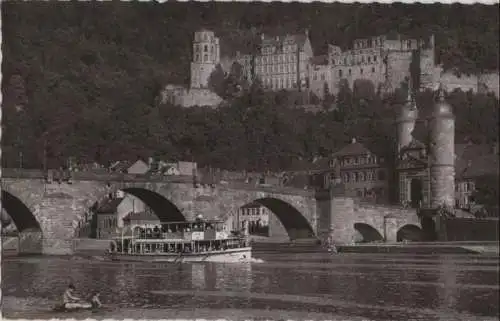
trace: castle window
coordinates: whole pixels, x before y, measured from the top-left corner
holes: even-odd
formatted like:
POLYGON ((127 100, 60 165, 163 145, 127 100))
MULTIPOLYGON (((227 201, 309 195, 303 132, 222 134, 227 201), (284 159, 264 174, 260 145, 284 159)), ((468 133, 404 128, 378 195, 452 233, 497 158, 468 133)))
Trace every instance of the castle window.
POLYGON ((211 46, 211 52, 213 55, 214 51, 214 46, 211 46))
POLYGON ((208 47, 206 44, 204 47, 204 52, 208 52, 208 47))
POLYGON ((365 174, 364 172, 360 172, 359 175, 359 180, 361 181, 365 181, 365 177, 366 179, 365 174))
POLYGON ((348 71, 349 75, 353 74, 352 73, 350 68, 348 71))
POLYGON ((361 74, 363 74, 363 68, 361 68, 360 71, 361 74))
POLYGON ((375 67, 372 67, 372 73, 375 73, 375 67))
POLYGON ((357 182, 357 174, 356 172, 352 172, 351 175, 351 181, 353 182, 357 182))
POLYGON ((208 56, 206 53, 204 56, 204 62, 207 62, 208 60, 208 56))
POLYGON ((373 61, 376 62, 377 60, 377 56, 373 56, 373 61))
POLYGON ((342 70, 339 70, 339 77, 342 77, 342 70))
POLYGON ((371 63, 371 57, 369 56, 367 57, 368 63, 371 63))
POLYGON ((364 63, 365 61, 364 56, 361 56, 361 63, 364 63))
POLYGON ((200 60, 200 56, 201 55, 197 54, 195 56, 195 61, 199 61, 200 60))
POLYGON ((343 176, 343 182, 345 183, 349 182, 349 175, 346 173, 344 173, 343 176))

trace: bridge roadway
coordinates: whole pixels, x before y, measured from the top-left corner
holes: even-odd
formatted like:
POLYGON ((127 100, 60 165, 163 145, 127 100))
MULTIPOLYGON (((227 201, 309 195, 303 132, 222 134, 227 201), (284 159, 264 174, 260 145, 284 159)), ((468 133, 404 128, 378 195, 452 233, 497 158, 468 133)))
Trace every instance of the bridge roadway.
POLYGON ((240 207, 251 202, 257 202, 271 210, 291 238, 308 238, 313 237, 323 239, 331 235, 338 243, 349 243, 359 239, 396 241, 398 233, 401 229, 419 230, 421 225, 415 211, 397 207, 363 204, 349 197, 330 191, 320 192, 289 187, 253 185, 240 182, 227 182, 227 184, 204 184, 192 176, 170 176, 85 172, 72 172, 70 182, 46 183, 44 172, 39 170, 4 169, 2 181, 2 207, 9 213, 20 232, 20 251, 53 254, 67 254, 72 252, 72 240, 75 238, 78 226, 84 222, 91 207, 114 191, 120 190, 138 197, 156 213, 162 221, 192 219, 200 213, 207 219, 219 218, 226 221, 235 214, 240 207))

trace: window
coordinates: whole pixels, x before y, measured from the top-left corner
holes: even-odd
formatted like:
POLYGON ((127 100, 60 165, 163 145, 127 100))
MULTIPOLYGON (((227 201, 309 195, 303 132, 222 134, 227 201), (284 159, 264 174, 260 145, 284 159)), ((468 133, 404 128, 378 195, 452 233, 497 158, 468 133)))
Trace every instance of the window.
POLYGON ((362 190, 357 189, 356 191, 357 197, 362 197, 363 195, 363 194, 362 190))
POLYGON ((373 56, 373 61, 376 62, 377 60, 377 56, 373 56))
POLYGON ((204 48, 204 52, 208 52, 208 45, 205 45, 204 48))
POLYGON ((344 183, 348 183, 349 181, 349 175, 346 173, 344 173, 343 176, 343 181, 344 183))
POLYGON ((356 172, 352 172, 351 175, 351 181, 353 182, 357 182, 357 174, 356 172))
POLYGON ((340 78, 341 76, 342 78, 342 70, 339 70, 339 74, 338 72, 340 78))
POLYGON ((350 68, 348 71, 349 75, 353 74, 352 73, 350 68))
POLYGON ((313 73, 313 80, 317 80, 317 73, 315 73, 317 72, 313 73))
POLYGON ((363 74, 363 68, 361 68, 360 71, 361 74, 363 74))
POLYGON ((195 59, 195 61, 199 61, 200 59, 200 55, 198 54, 196 54, 195 59))
POLYGON ((365 181, 366 177, 364 172, 360 172, 359 175, 359 180, 361 181, 365 181))
POLYGON ((204 62, 207 62, 208 60, 208 56, 206 53, 204 56, 204 62))
POLYGON ((372 67, 372 73, 375 73, 375 67, 372 67))
POLYGON ((325 75, 323 72, 321 75, 321 80, 324 81, 325 79, 325 75))
POLYGON ((371 63, 371 57, 369 56, 367 57, 368 63, 371 63))

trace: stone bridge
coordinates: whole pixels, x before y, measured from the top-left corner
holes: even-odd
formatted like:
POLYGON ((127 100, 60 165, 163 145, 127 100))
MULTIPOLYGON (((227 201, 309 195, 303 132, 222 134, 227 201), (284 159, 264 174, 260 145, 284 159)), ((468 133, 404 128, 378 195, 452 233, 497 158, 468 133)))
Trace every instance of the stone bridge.
POLYGON ((2 181, 2 206, 11 217, 20 233, 20 252, 31 253, 62 254, 70 254, 79 223, 84 221, 90 208, 97 202, 118 190, 134 195, 146 204, 157 214, 161 221, 180 221, 193 219, 196 215, 201 214, 207 219, 221 219, 226 220, 242 206, 255 201, 270 209, 275 215, 292 238, 324 238, 333 228, 333 236, 339 242, 351 242, 357 240, 373 241, 379 239, 396 242, 398 231, 405 226, 411 226, 415 230, 421 227, 415 212, 394 208, 360 204, 353 199, 335 195, 332 191, 320 194, 314 191, 292 188, 255 186, 248 184, 231 182, 227 184, 205 185, 197 184, 192 176, 152 176, 125 174, 99 174, 86 172, 74 173, 71 182, 55 183, 47 183, 42 171, 35 171, 4 169, 2 181))

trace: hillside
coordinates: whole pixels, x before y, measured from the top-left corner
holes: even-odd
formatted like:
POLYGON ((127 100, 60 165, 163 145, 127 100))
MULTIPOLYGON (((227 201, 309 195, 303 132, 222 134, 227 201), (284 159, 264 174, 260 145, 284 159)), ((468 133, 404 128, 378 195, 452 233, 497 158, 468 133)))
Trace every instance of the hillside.
MULTIPOLYGON (((192 159, 226 168, 283 168, 294 158, 328 153, 354 136, 382 135, 386 128, 371 125, 365 130, 367 120, 343 121, 357 114, 356 101, 340 97, 342 113, 315 116, 285 109, 284 99, 259 94, 251 99, 248 95, 235 102, 232 107, 219 111, 210 111, 202 109, 183 110, 170 106, 158 106, 155 99, 161 87, 167 82, 187 83, 188 77, 192 33, 200 27, 212 28, 223 40, 222 51, 226 53, 251 48, 259 32, 273 33, 292 32, 309 28, 312 41, 317 53, 324 51, 327 43, 336 43, 346 48, 354 38, 373 36, 373 29, 381 34, 396 30, 401 33, 416 37, 435 32, 439 58, 447 68, 453 65, 466 72, 498 68, 498 13, 496 6, 432 5, 380 5, 368 6, 309 4, 205 3, 69 2, 2 2, 2 7, 4 123, 4 165, 13 166, 42 167, 43 141, 47 141, 47 156, 50 166, 60 166, 68 156, 105 162, 122 158, 145 157, 154 154, 167 158, 192 159)), ((495 139, 496 127, 471 125, 480 114, 488 122, 497 119, 497 100, 490 97, 468 96, 460 98, 458 108, 474 116, 464 116, 462 132, 472 129, 479 140, 495 139), (477 104, 481 105, 481 113, 467 111, 477 104)), ((373 106, 382 104, 374 99, 373 106)))

